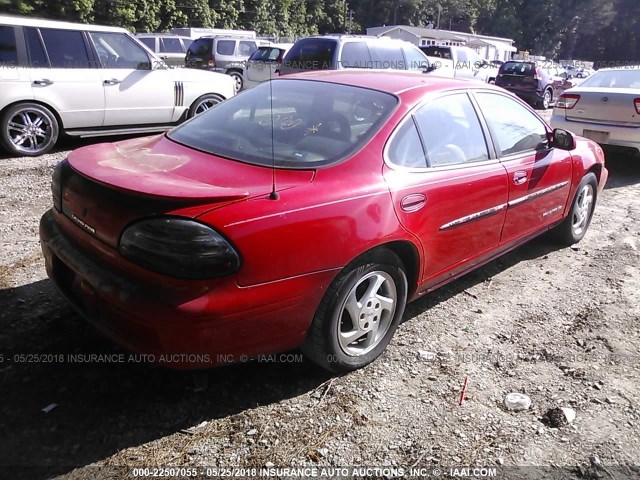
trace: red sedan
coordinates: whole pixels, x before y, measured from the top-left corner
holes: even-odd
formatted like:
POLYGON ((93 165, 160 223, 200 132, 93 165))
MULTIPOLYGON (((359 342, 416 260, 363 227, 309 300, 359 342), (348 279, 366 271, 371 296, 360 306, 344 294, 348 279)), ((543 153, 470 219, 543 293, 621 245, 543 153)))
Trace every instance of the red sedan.
POLYGON ((52 183, 54 207, 41 218, 40 233, 47 271, 57 288, 92 324, 130 350, 151 354, 156 360, 177 368, 203 367, 301 347, 311 360, 332 371, 354 370, 376 359, 388 344, 409 302, 551 229, 565 243, 579 242, 589 226, 596 200, 608 177, 599 145, 561 130, 554 131, 522 101, 497 87, 396 72, 332 71, 282 77, 234 97, 164 135, 80 148, 57 166, 52 183))

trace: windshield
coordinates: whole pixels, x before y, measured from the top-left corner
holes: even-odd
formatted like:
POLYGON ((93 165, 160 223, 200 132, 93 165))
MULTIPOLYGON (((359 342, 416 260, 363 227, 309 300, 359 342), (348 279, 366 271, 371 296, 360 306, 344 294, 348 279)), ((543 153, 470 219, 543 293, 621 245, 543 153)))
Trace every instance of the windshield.
POLYGON ((214 107, 171 131, 167 136, 172 140, 187 146, 216 155, 249 163, 268 166, 273 165, 286 168, 311 168, 334 163, 354 153, 370 140, 390 115, 397 103, 396 97, 387 93, 358 87, 315 81, 292 79, 279 79, 272 82, 265 82, 214 107))
POLYGON ((617 88, 640 88, 640 70, 636 69, 632 70, 609 70, 597 72, 585 80, 580 85, 580 87, 594 87, 617 88))

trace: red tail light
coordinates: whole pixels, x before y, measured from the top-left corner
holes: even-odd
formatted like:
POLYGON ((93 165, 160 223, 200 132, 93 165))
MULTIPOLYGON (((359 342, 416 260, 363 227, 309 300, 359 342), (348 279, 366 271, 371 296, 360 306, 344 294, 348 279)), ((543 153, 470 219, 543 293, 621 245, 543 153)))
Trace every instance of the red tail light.
MULTIPOLYGON (((580 95, 576 94, 562 94, 556 102, 555 107, 562 109, 573 109, 580 99, 580 95)), ((638 108, 638 104, 636 104, 636 109, 638 108)))
POLYGON ((636 98, 634 101, 634 105, 637 113, 640 114, 640 98, 636 98))
POLYGON ((214 67, 215 69, 216 64, 216 60, 215 55, 212 55, 209 60, 209 64, 208 62, 209 67, 214 67))

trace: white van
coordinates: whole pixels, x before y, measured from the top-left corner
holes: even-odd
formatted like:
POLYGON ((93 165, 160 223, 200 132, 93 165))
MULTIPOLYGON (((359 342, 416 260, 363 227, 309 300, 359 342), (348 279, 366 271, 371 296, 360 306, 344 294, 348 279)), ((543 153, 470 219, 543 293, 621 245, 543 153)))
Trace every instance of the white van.
POLYGON ((172 69, 125 29, 0 15, 0 144, 13 155, 36 156, 49 151, 62 133, 79 137, 164 131, 234 95, 234 81, 228 76, 207 71, 172 69))

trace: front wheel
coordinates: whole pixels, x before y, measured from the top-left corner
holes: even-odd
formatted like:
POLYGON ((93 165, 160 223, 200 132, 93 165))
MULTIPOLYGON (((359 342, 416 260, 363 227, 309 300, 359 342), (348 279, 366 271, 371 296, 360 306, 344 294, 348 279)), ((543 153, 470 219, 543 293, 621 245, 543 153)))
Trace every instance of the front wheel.
POLYGON ((579 242, 584 237, 592 219, 597 197, 597 177, 592 173, 587 173, 583 178, 576 192, 569 215, 556 227, 554 232, 558 240, 562 243, 568 245, 572 245, 579 242))
POLYGON ((241 72, 237 71, 230 71, 226 73, 233 78, 234 82, 235 89, 235 93, 239 93, 243 88, 244 84, 243 74, 241 72))
POLYGON ((34 103, 21 103, 9 107, 2 116, 0 123, 0 139, 4 147, 13 155, 28 156, 36 156, 44 154, 51 150, 56 143, 59 135, 59 126, 55 115, 47 108, 42 105, 34 103))
POLYGON ((363 367, 379 357, 390 341, 403 315, 407 299, 407 280, 402 261, 392 252, 385 249, 364 254, 346 267, 333 282, 325 294, 313 320, 302 348, 305 355, 315 363, 332 372, 347 372, 363 367))

